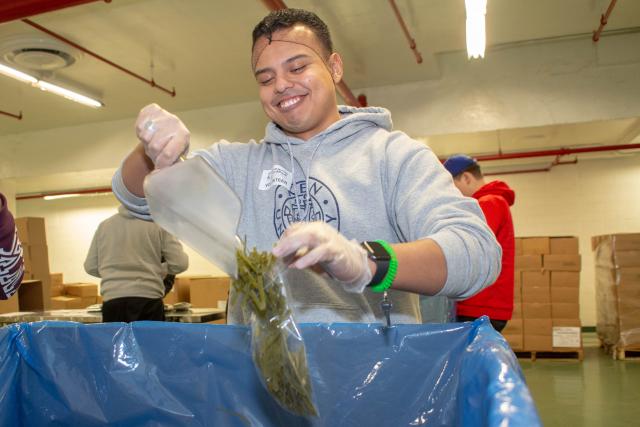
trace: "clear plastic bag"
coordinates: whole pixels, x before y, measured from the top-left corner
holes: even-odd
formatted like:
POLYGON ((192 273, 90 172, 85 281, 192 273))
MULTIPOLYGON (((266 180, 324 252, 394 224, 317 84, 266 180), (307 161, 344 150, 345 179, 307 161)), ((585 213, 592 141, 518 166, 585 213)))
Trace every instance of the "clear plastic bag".
POLYGON ((307 362, 304 342, 287 302, 284 270, 285 266, 269 253, 254 250, 250 253, 238 251, 238 278, 233 281, 235 297, 230 304, 240 304, 245 319, 250 319, 252 341, 251 345, 252 355, 258 374, 264 386, 282 407, 292 413, 303 416, 318 416, 317 406, 314 402, 307 362))

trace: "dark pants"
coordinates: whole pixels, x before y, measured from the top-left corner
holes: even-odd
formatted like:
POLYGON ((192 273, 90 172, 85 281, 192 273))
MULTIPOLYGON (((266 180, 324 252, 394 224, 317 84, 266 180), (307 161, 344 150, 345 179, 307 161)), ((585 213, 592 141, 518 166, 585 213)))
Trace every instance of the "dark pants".
POLYGON ((104 302, 102 306, 102 312, 103 322, 129 322, 146 320, 157 321, 165 321, 164 310, 164 304, 162 298, 154 299, 138 297, 123 297, 104 302))
MULTIPOLYGON (((499 332, 501 332, 505 327, 507 323, 508 322, 504 320, 500 320, 490 319, 490 322, 495 330, 499 332)), ((462 322, 473 321, 477 319, 476 317, 464 316, 457 316, 456 319, 457 322, 462 322)))

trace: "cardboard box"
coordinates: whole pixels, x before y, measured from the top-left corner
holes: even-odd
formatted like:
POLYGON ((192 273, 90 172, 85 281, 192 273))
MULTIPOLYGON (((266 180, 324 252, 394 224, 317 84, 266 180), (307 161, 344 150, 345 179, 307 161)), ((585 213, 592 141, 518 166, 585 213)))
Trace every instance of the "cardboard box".
POLYGON ((12 313, 20 311, 18 293, 15 293, 13 296, 6 300, 0 300, 0 314, 12 313))
POLYGON ((542 269, 542 255, 523 255, 521 256, 515 256, 515 269, 518 270, 525 271, 538 270, 542 269))
POLYGON ((63 273, 50 273, 50 282, 51 286, 59 286, 63 285, 64 281, 63 280, 63 273))
POLYGON ((515 238, 514 244, 515 243, 514 249, 515 251, 515 255, 518 256, 523 255, 522 242, 522 238, 515 238))
POLYGON ((506 327, 500 332, 504 335, 522 335, 524 331, 523 320, 514 318, 507 322, 506 327))
POLYGON ((97 284, 87 283, 69 283, 64 285, 64 290, 66 295, 82 297, 88 297, 92 296, 94 297, 98 295, 98 288, 97 284))
POLYGON ((581 259, 580 255, 559 255, 549 254, 543 256, 543 266, 545 270, 564 271, 581 271, 581 259))
POLYGON ((518 318, 522 318, 523 317, 522 308, 522 303, 519 301, 514 301, 512 316, 512 319, 518 318))
POLYGON ((594 249, 604 240, 610 240, 612 245, 613 249, 617 251, 640 251, 640 233, 628 233, 626 234, 619 234, 595 236, 591 238, 592 249, 594 249))
POLYGON ((64 295, 64 286, 62 285, 51 285, 50 290, 50 295, 51 297, 60 296, 64 295))
POLYGON ((550 241, 549 237, 531 237, 527 238, 522 238, 522 249, 523 255, 548 254, 550 253, 550 241))
POLYGON ((522 294, 522 301, 524 304, 529 303, 551 303, 550 288, 546 287, 523 287, 522 294))
POLYGON ((552 335, 528 335, 524 334, 524 350, 529 351, 553 351, 553 346, 552 335))
POLYGON ((556 319, 580 319, 580 311, 578 303, 552 303, 551 307, 552 317, 556 319))
POLYGON ((177 290, 178 294, 178 302, 190 302, 190 291, 189 284, 190 286, 190 281, 189 277, 183 276, 176 276, 173 289, 177 290))
POLYGON ((18 299, 20 311, 37 311, 48 310, 50 306, 50 298, 48 289, 45 291, 42 281, 38 280, 23 280, 18 292, 18 299))
POLYGON ((86 308, 92 305, 96 304, 97 298, 97 296, 83 296, 85 297, 80 297, 81 301, 81 308, 86 308))
POLYGON ((83 302, 81 297, 65 296, 57 296, 51 298, 51 309, 54 310, 75 309, 79 309, 86 308, 86 306, 83 306, 83 302))
POLYGON ((536 319, 551 319, 552 313, 552 308, 551 303, 522 303, 523 318, 525 322, 529 320, 536 319))
POLYGON ((20 218, 16 218, 15 222, 19 238, 23 245, 46 245, 46 240, 45 223, 44 218, 36 217, 24 217, 20 218))
POLYGON ((580 289, 577 287, 551 287, 551 303, 579 303, 579 293, 580 289))
POLYGON ((174 286, 169 293, 167 293, 163 299, 164 304, 174 304, 178 302, 179 302, 178 293, 178 292, 175 286, 174 286))
POLYGON ((554 349, 569 349, 582 348, 581 323, 579 319, 553 319, 552 334, 552 342, 554 349))
POLYGON ((640 288, 640 268, 634 267, 629 267, 625 268, 621 268, 616 270, 616 279, 619 286, 631 287, 635 287, 640 288))
POLYGON ((523 350, 524 346, 524 338, 522 334, 517 335, 511 334, 503 334, 504 337, 510 346, 513 351, 519 351, 523 350))
POLYGON ((580 272, 558 271, 550 271, 550 287, 579 287, 580 277, 580 272))
POLYGON ((636 267, 640 267, 640 251, 618 251, 614 252, 614 263, 617 268, 636 267))
POLYGON ((579 254, 579 243, 577 237, 552 237, 550 240, 550 254, 564 254, 575 255, 579 254))
POLYGON ((218 307, 219 305, 219 301, 227 301, 229 292, 230 282, 230 278, 226 277, 210 277, 190 277, 190 302, 193 308, 218 307))
MULTIPOLYGON (((32 244, 30 245, 23 245, 23 254, 28 253, 29 264, 27 269, 25 266, 25 270, 28 271, 30 278, 41 281, 47 297, 50 295, 50 284, 51 280, 49 267, 48 248, 46 245, 38 245, 32 244)), ((45 305, 48 307, 49 300, 48 297, 45 305)))
POLYGON ((522 271, 522 285, 523 289, 529 287, 544 287, 548 288, 550 285, 550 275, 549 271, 537 271, 522 271))
POLYGON ((538 319, 526 319, 526 317, 523 321, 524 333, 526 335, 546 335, 551 336, 552 332, 552 318, 538 319))

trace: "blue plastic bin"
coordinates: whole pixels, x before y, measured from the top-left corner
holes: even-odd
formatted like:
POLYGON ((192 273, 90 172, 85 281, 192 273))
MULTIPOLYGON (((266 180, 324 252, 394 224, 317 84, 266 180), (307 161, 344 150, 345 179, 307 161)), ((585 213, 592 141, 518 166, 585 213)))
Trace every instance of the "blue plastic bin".
POLYGON ((430 325, 399 325, 388 329, 368 324, 303 324, 300 328, 306 343, 310 373, 320 417, 309 419, 294 416, 279 407, 259 382, 250 354, 250 333, 246 327, 151 322, 87 325, 65 322, 43 322, 13 325, 0 329, 0 408, 1 426, 320 426, 538 426, 540 422, 517 361, 505 341, 484 318, 473 323, 430 325))

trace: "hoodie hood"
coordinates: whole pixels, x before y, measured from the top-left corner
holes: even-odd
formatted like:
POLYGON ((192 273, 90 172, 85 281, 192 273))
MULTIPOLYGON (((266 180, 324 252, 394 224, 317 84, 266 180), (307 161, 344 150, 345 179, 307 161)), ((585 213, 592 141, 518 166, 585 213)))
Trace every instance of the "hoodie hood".
POLYGON ((505 199, 510 207, 515 203, 515 193, 506 183, 502 181, 497 180, 488 183, 476 191, 473 195, 474 198, 478 199, 484 196, 491 195, 499 196, 505 199))
POLYGON ((361 130, 368 127, 380 127, 388 131, 392 130, 392 122, 390 112, 386 109, 379 107, 368 107, 362 108, 340 105, 339 104, 338 109, 342 118, 323 131, 306 141, 298 138, 287 135, 278 125, 273 122, 269 122, 266 127, 265 136, 263 142, 275 144, 287 144, 294 145, 303 144, 321 139, 323 140, 323 144, 332 144, 347 139, 361 130))

